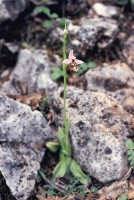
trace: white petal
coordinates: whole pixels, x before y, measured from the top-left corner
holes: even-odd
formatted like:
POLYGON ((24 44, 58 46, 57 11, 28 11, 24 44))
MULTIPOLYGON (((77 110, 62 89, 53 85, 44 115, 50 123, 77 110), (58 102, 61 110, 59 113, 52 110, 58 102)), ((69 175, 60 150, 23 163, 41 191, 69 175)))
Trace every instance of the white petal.
POLYGON ((75 59, 77 57, 74 57, 73 52, 73 50, 71 50, 69 54, 69 59, 75 59))
POLYGON ((80 64, 85 63, 83 61, 75 59, 77 60, 74 61, 78 64, 80 64))
POLYGON ((66 64, 70 64, 71 63, 70 59, 66 59, 61 63, 66 64))

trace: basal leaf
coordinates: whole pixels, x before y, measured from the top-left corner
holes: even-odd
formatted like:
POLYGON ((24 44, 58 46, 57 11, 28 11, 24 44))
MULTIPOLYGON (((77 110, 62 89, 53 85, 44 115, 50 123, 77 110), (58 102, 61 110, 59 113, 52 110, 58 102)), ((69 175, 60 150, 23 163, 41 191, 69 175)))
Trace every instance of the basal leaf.
POLYGON ((57 178, 62 177, 66 174, 67 170, 67 164, 66 159, 63 153, 60 153, 60 161, 55 168, 53 172, 54 177, 57 178))
POLYGON ((58 136, 59 142, 60 144, 63 149, 65 148, 65 134, 62 129, 63 128, 58 127, 58 136))
POLYGON ((60 147, 59 143, 55 142, 47 142, 46 145, 47 148, 51 151, 55 153, 59 148, 60 147))
POLYGON ((84 173, 81 169, 80 167, 74 159, 71 161, 70 168, 70 170, 75 177, 78 178, 81 183, 85 184, 87 181, 86 175, 84 173))

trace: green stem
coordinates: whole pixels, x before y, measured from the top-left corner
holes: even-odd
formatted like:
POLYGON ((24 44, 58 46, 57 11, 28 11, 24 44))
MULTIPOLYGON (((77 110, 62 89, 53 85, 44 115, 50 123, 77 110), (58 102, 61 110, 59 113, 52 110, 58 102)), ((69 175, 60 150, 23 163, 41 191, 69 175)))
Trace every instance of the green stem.
MULTIPOLYGON (((69 152, 70 155, 71 153, 71 148, 70 144, 69 139, 69 134, 68 125, 69 121, 68 120, 70 119, 67 119, 66 112, 66 90, 67 84, 66 69, 67 65, 65 64, 63 64, 63 68, 64 82, 64 111, 63 116, 64 114, 64 120, 65 134, 66 148, 69 149, 70 149, 69 152)), ((65 61, 66 57, 66 40, 67 36, 66 23, 66 19, 65 21, 64 33, 63 44, 63 58, 65 61)))
MULTIPOLYGON (((63 112, 64 118, 64 124, 66 127, 66 118, 67 120, 66 113, 66 64, 63 64, 63 68, 64 82, 64 114, 63 112)), ((66 39, 67 35, 66 30, 67 32, 66 27, 66 19, 65 21, 64 33, 63 44, 63 58, 65 61, 66 57, 66 39)))

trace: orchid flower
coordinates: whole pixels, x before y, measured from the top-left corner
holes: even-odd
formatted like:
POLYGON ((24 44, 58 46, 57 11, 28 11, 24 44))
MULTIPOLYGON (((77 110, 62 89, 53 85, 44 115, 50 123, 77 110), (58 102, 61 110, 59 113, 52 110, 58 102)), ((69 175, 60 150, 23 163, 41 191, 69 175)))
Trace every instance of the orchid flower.
POLYGON ((78 65, 83 63, 83 61, 76 59, 76 58, 73 54, 73 50, 71 50, 69 54, 68 59, 66 59, 61 63, 69 65, 69 69, 72 71, 77 72, 78 70, 78 65))

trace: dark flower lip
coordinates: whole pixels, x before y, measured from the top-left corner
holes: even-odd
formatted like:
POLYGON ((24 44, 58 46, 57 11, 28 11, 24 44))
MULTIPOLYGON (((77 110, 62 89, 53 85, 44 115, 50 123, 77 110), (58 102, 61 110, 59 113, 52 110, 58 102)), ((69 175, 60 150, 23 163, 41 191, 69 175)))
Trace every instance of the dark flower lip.
POLYGON ((72 63, 69 65, 69 69, 72 71, 77 72, 78 70, 78 64, 76 63, 72 63))

